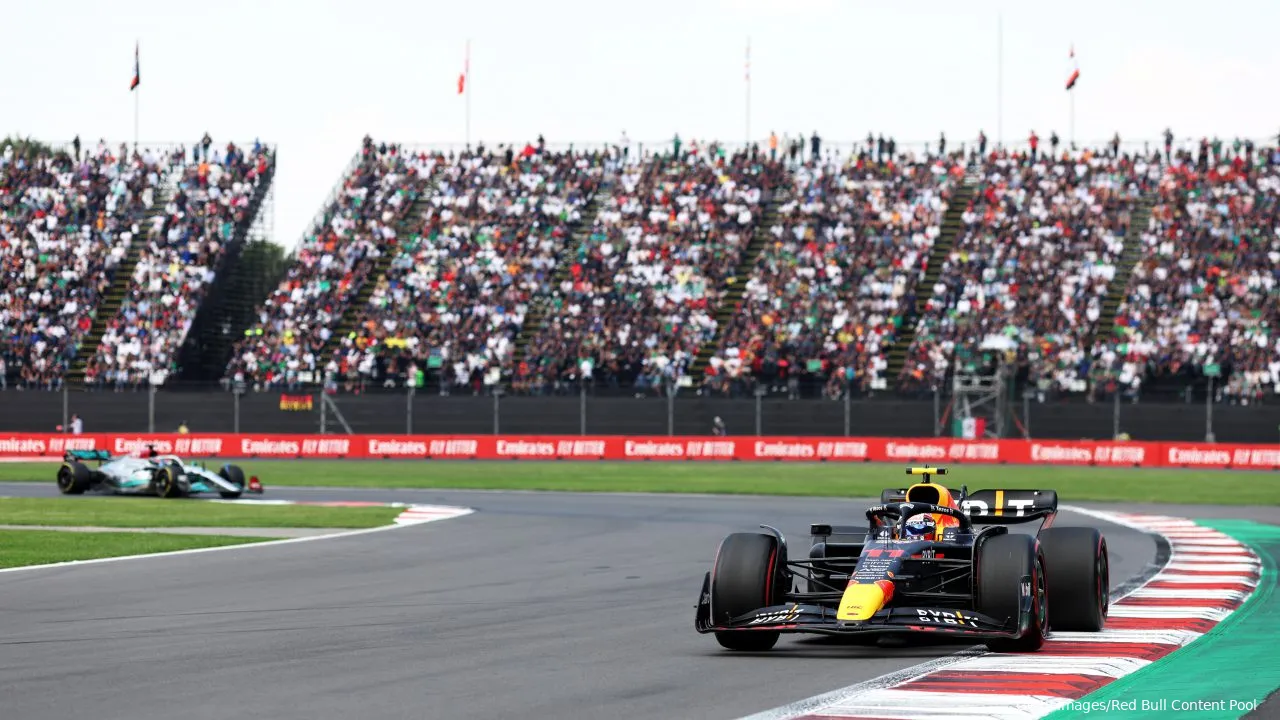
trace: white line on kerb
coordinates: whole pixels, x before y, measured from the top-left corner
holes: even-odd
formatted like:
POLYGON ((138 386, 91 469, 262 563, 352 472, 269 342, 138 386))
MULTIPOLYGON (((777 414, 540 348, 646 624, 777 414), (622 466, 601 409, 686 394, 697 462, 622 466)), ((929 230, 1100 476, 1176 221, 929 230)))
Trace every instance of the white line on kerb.
POLYGON ((222 551, 243 550, 277 546, 288 544, 343 538, 419 526, 435 521, 465 516, 475 512, 472 508, 456 507, 457 514, 413 521, 409 523, 393 524, 371 528, 345 531, 329 534, 284 539, 261 542, 250 542, 225 546, 200 548, 133 555, 129 555, 7 568, 0 568, 0 573, 9 573, 100 564, 152 558, 172 557, 222 551))

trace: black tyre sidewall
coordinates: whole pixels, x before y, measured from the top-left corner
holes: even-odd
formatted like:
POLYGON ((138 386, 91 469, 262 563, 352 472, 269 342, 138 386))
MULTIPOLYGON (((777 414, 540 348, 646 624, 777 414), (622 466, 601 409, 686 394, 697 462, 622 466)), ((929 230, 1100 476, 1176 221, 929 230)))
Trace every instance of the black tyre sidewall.
POLYGON ((220 469, 218 474, 224 479, 239 487, 239 491, 232 491, 220 490, 220 496, 225 499, 233 499, 241 496, 245 487, 245 478, 242 470, 238 465, 225 465, 220 469))
POLYGON ((181 473, 181 468, 175 464, 170 463, 157 471, 156 489, 159 496, 166 498, 180 498, 183 494, 178 478, 181 473))
POLYGON ((81 494, 88 490, 91 483, 91 470, 80 462, 65 462, 59 469, 57 480, 59 491, 64 494, 81 494), (64 484, 64 477, 67 482, 64 484))
MULTIPOLYGON (((737 533, 727 537, 718 550, 710 581, 710 616, 713 624, 723 624, 745 613, 778 603, 785 594, 783 569, 786 563, 785 552, 774 536, 756 533, 737 533)), ((769 650, 777 641, 780 633, 752 630, 716 632, 716 638, 722 646, 735 650, 769 650)))
MULTIPOLYGON (((977 565, 977 587, 976 610, 999 622, 1011 619, 1016 623, 1021 623, 1022 577, 1031 576, 1033 597, 1038 591, 1037 583, 1045 582, 1045 596, 1039 600, 1052 609, 1051 596, 1047 591, 1047 573, 1043 556, 1036 538, 1019 534, 1003 534, 989 538, 982 544, 977 565)), ((1024 634, 1016 638, 990 640, 987 644, 990 649, 999 652, 1021 652, 1038 650, 1042 646, 1049 629, 1040 616, 1040 607, 1033 601, 1030 626, 1024 634)))
POLYGON ((1109 561, 1105 539, 1097 528, 1079 527, 1057 527, 1044 530, 1040 533, 1041 546, 1045 557, 1049 595, 1051 599, 1050 624, 1053 629, 1063 631, 1097 632, 1103 628, 1109 608, 1109 561))
POLYGON ((780 586, 780 560, 785 563, 785 558, 778 558, 780 549, 775 537, 757 533, 736 533, 727 537, 720 546, 712 572, 710 589, 712 622, 720 625, 745 613, 774 604, 784 591, 780 586))

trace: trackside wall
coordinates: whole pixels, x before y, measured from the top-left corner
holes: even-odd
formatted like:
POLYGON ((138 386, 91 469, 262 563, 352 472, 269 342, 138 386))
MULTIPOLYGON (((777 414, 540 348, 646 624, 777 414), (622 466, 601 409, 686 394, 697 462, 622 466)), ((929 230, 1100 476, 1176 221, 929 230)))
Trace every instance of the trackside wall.
POLYGON ((97 433, 74 436, 58 434, 0 433, 0 459, 58 459, 68 449, 105 449, 115 453, 139 452, 152 444, 160 452, 199 458, 367 459, 695 461, 794 461, 933 463, 975 463, 1199 468, 1280 469, 1280 446, 1170 442, 1027 441, 1023 440, 974 441, 926 438, 850 437, 846 438, 800 437, 739 438, 723 437, 499 435, 142 434, 97 433))

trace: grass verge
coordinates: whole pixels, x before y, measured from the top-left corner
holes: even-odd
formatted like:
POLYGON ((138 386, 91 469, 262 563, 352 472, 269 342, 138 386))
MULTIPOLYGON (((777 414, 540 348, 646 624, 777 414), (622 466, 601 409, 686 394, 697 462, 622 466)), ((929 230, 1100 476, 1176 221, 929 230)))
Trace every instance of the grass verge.
MULTIPOLYGON (((660 462, 396 461, 319 460, 297 461, 245 460, 243 465, 264 480, 269 496, 272 486, 325 486, 336 487, 496 489, 622 492, 665 492, 862 497, 876 497, 885 487, 904 486, 908 480, 899 464, 660 462)), ((972 489, 988 487, 1057 489, 1064 501, 1131 501, 1200 504, 1239 504, 1242 497, 1255 504, 1280 504, 1280 473, 1269 472, 965 464, 951 466, 950 485, 966 484, 972 489)), ((0 481, 38 481, 52 483, 58 465, 47 463, 0 464, 0 481)))
POLYGON ((0 568, 4 568, 162 552, 209 547, 216 547, 268 541, 272 538, 110 532, 106 533, 72 533, 36 530, 0 530, 0 568))
POLYGON ((386 507, 319 507, 296 505, 264 505, 199 502, 151 498, 83 497, 58 498, 0 498, 0 525, 30 525, 138 528, 179 527, 264 527, 360 529, 390 524, 403 509, 386 507))

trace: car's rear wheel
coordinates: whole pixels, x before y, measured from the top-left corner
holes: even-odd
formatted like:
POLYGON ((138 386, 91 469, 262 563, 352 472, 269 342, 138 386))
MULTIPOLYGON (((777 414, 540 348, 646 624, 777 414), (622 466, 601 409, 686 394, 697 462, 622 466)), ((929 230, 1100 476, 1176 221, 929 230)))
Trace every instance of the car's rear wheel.
MULTIPOLYGON (((728 536, 720 546, 712 573, 710 588, 711 621, 718 626, 759 608, 777 604, 785 595, 785 552, 774 536, 756 533, 736 533, 728 536)), ((777 631, 736 630, 715 632, 717 640, 726 649, 741 651, 765 651, 771 649, 780 638, 777 631)))
POLYGON ((1057 527, 1043 530, 1039 537, 1046 564, 1048 594, 1053 600, 1049 619, 1052 630, 1094 632, 1102 630, 1109 610, 1109 560, 1105 538, 1097 529, 1084 527, 1057 527))
POLYGON ((186 494, 179 480, 183 469, 175 463, 169 463, 156 470, 155 476, 153 480, 157 496, 164 498, 175 498, 182 497, 186 494))
POLYGON ((92 471, 86 466, 79 462, 72 461, 63 463, 57 474, 57 485, 60 492, 64 494, 83 494, 92 486, 92 471))
POLYGON ((223 499, 232 499, 239 498, 242 494, 246 485, 243 471, 237 465, 224 465, 219 471, 219 476, 230 483, 237 486, 239 489, 234 491, 226 490, 220 490, 219 493, 223 499))
POLYGON ((1027 535, 1005 534, 992 537, 981 545, 977 562, 977 610, 997 621, 1011 620, 1020 626, 1024 593, 1029 591, 1031 598, 1030 626, 1017 637, 993 639, 986 642, 988 649, 997 652, 1029 652, 1039 650, 1045 641, 1048 630, 1049 597, 1047 588, 1044 558, 1036 538, 1027 535), (1024 592, 1023 579, 1029 579, 1030 585, 1024 592))

